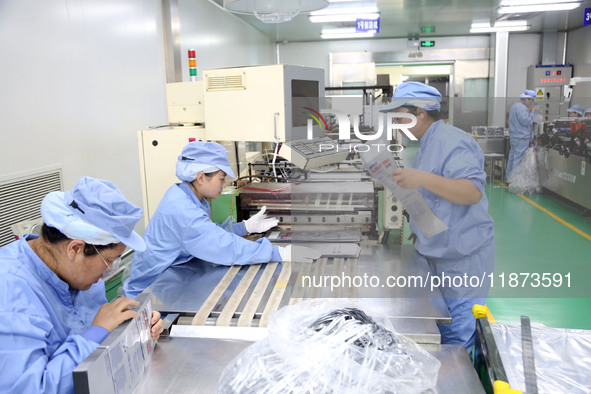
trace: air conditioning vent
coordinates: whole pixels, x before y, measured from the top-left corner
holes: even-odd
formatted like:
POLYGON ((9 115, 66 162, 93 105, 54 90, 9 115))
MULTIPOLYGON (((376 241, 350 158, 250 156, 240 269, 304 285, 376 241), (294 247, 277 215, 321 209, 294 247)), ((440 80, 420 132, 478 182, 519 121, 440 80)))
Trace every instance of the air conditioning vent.
POLYGON ((244 72, 240 74, 229 75, 215 76, 206 76, 206 87, 207 91, 230 90, 242 90, 246 89, 246 76, 244 72))
POLYGON ((11 226, 23 221, 37 219, 41 217, 40 206, 42 200, 46 194, 52 191, 59 191, 63 190, 62 177, 61 169, 52 169, 51 171, 39 172, 15 178, 5 181, 0 181, 0 246, 6 245, 15 239, 12 231, 11 226))

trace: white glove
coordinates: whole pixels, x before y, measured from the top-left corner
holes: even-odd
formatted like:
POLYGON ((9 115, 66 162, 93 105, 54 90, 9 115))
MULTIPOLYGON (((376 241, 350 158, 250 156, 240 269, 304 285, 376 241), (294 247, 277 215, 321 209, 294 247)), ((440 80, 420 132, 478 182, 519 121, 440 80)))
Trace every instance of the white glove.
POLYGON ((251 217, 244 222, 245 228, 248 233, 259 233, 264 232, 274 227, 278 224, 278 218, 268 218, 266 214, 264 214, 266 210, 266 206, 263 206, 261 210, 256 214, 251 217))
POLYGON ((282 261, 287 261, 305 263, 311 263, 322 256, 321 252, 311 248, 302 246, 294 245, 289 245, 286 247, 279 247, 279 251, 282 261))

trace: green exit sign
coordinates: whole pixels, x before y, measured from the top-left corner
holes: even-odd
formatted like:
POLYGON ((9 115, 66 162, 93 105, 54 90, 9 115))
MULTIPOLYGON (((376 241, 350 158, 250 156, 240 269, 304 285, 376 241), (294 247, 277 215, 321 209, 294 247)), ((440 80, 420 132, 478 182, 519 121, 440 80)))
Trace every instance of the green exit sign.
POLYGON ((427 40, 425 41, 421 41, 420 43, 421 47, 434 47, 435 45, 435 41, 427 40))

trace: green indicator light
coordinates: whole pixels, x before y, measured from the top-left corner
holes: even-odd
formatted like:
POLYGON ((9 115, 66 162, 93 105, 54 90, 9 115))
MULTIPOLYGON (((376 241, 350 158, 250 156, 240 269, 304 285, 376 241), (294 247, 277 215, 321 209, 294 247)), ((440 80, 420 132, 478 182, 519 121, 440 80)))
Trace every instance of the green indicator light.
POLYGON ((190 68, 190 75, 192 76, 196 76, 197 74, 197 70, 193 68, 190 68))
POLYGON ((421 41, 421 47, 434 47, 435 45, 435 41, 421 41))

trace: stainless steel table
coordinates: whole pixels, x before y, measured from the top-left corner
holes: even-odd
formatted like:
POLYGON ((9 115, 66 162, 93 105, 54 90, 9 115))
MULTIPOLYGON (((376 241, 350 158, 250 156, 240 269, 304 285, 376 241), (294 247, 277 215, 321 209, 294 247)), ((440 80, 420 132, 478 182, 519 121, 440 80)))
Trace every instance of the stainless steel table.
POLYGON ((199 262, 192 262, 169 268, 144 292, 151 298, 153 309, 181 315, 173 326, 171 337, 158 342, 148 371, 135 392, 139 393, 186 392, 207 393, 214 392, 223 369, 245 348, 255 340, 266 334, 266 316, 272 311, 301 300, 330 298, 349 299, 370 314, 384 316, 391 322, 395 330, 420 344, 442 362, 437 387, 438 392, 484 392, 463 346, 441 345, 437 323, 449 323, 451 319, 438 288, 433 291, 422 286, 400 287, 377 286, 355 287, 303 286, 301 277, 306 273, 316 279, 343 274, 360 277, 364 275, 381 279, 397 276, 424 278, 429 275, 428 267, 413 261, 414 248, 409 246, 362 245, 359 259, 323 259, 312 264, 283 264, 273 263, 260 265, 255 276, 251 267, 233 268, 235 274, 215 299, 201 325, 192 325, 193 319, 199 315, 219 283, 232 268, 199 262), (237 323, 250 307, 252 318, 246 326, 237 323), (260 297, 254 307, 250 303, 258 291, 260 297), (227 325, 218 325, 225 315, 227 325), (225 309, 234 304, 231 315, 225 309), (266 269, 267 281, 261 279, 266 269), (243 279, 249 286, 241 286, 243 279), (263 285, 255 291, 260 281, 263 285))
MULTIPOLYGON (((159 341, 154 351, 153 358, 145 377, 135 390, 136 393, 215 393, 218 381, 225 367, 243 350, 252 343, 247 341, 194 338, 171 338, 167 341, 159 341)), ((438 393, 484 393, 475 371, 463 346, 457 345, 423 345, 426 350, 438 359, 441 363, 436 389, 438 393)))

